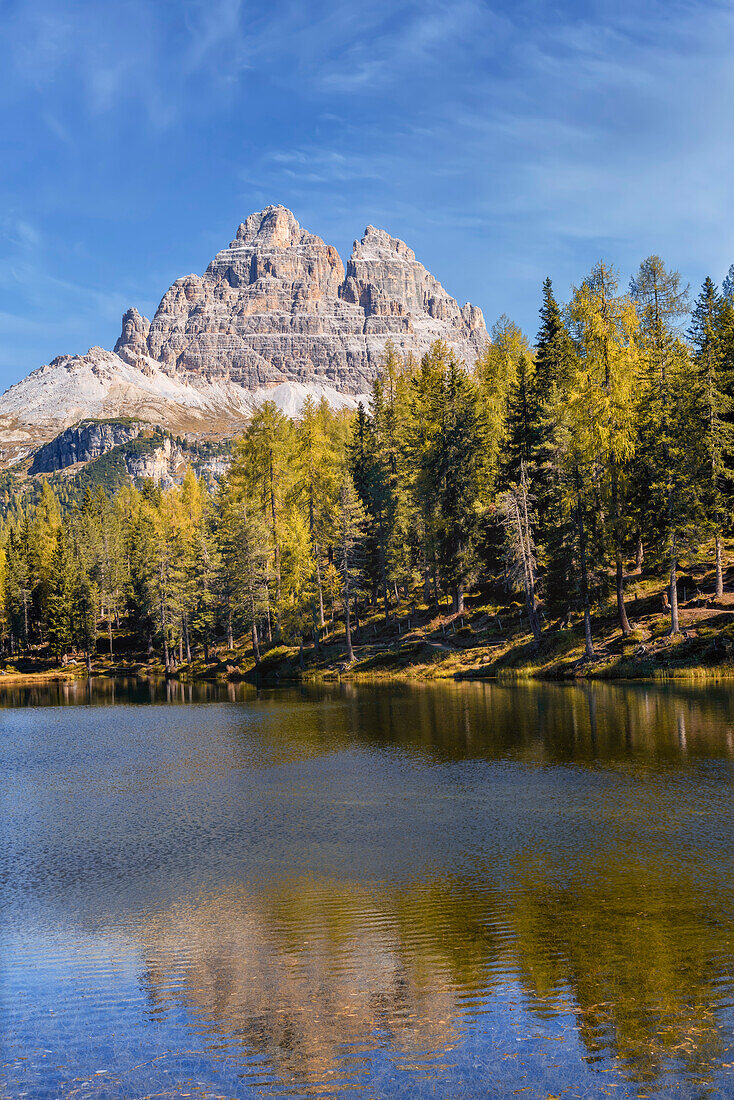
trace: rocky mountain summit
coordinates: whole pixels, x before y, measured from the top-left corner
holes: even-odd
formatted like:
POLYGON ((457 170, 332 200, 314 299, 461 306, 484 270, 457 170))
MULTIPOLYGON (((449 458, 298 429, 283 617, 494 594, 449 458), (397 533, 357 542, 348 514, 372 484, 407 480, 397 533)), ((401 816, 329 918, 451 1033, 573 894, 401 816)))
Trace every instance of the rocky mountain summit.
POLYGON ((133 308, 124 313, 121 334, 112 352, 92 347, 86 355, 61 356, 35 371, 0 397, 0 444, 20 445, 44 439, 83 418, 131 416, 173 428, 216 432, 246 419, 256 405, 269 397, 290 413, 297 412, 308 394, 351 407, 368 389, 390 339, 400 353, 420 355, 437 339, 444 339, 466 362, 473 362, 488 339, 482 313, 472 305, 459 306, 403 242, 370 225, 354 247, 345 271, 337 250, 299 226, 292 212, 281 206, 270 206, 241 223, 232 242, 217 254, 203 274, 180 278, 166 291, 151 322, 133 308))

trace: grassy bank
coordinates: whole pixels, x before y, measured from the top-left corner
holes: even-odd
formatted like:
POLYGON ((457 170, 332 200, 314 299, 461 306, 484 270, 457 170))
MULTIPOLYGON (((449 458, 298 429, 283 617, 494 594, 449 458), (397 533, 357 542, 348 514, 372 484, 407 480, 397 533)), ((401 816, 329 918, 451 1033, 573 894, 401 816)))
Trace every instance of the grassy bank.
POLYGON ((31 656, 13 659, 0 664, 0 685, 66 682, 87 678, 86 662, 82 661, 77 661, 61 666, 56 662, 45 658, 31 656))

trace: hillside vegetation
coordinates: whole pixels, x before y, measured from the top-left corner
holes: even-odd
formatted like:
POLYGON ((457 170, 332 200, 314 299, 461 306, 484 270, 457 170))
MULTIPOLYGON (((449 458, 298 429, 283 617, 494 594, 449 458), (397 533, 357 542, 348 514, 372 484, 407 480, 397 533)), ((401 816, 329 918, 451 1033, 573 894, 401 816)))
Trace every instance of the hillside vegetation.
POLYGON ((2 648, 8 660, 62 662, 79 653, 90 666, 104 647, 113 666, 126 655, 134 666, 177 676, 426 675, 657 675, 704 668, 727 672, 730 650, 727 538, 731 532, 734 370, 734 275, 719 290, 707 278, 687 322, 688 299, 678 275, 650 256, 623 294, 610 267, 598 263, 562 311, 546 280, 535 347, 506 317, 493 326, 493 340, 470 370, 440 341, 418 363, 388 347, 367 408, 338 412, 309 398, 295 420, 265 401, 234 448, 232 467, 212 491, 189 470, 181 487, 119 484, 114 451, 89 466, 99 474, 73 501, 60 502, 50 483, 42 481, 37 498, 11 493, 2 530, 2 648))

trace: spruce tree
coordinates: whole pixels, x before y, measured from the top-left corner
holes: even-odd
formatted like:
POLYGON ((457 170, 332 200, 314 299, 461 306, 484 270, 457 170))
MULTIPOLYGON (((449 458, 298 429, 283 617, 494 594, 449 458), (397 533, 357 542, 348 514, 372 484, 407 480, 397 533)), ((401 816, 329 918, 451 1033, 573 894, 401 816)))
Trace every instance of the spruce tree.
POLYGON ((465 588, 476 567, 476 549, 479 541, 481 510, 486 501, 487 478, 487 424, 476 384, 457 361, 453 354, 442 347, 441 384, 431 395, 433 404, 428 416, 436 428, 426 458, 426 468, 437 504, 438 555, 443 575, 451 592, 455 611, 463 612, 465 588))
POLYGON ((382 594, 385 619, 389 619, 389 610, 387 586, 387 542, 385 517, 384 472, 378 451, 372 419, 360 401, 354 420, 352 435, 348 448, 349 469, 357 494, 370 520, 363 545, 365 574, 371 587, 373 604, 377 604, 378 592, 382 594))
POLYGON ((688 288, 682 286, 679 272, 667 270, 658 256, 649 256, 641 265, 638 273, 631 283, 631 294, 637 305, 640 321, 640 345, 643 356, 643 373, 639 454, 642 459, 636 470, 645 502, 643 515, 653 547, 653 558, 666 564, 668 572, 671 634, 679 633, 677 573, 681 556, 698 542, 704 518, 703 486, 705 481, 706 455, 701 427, 704 416, 702 395, 691 357, 678 332, 678 323, 688 306, 688 288))
POLYGON ((76 623, 76 603, 79 580, 73 547, 64 526, 59 526, 55 536, 55 543, 49 577, 48 608, 48 626, 49 642, 53 653, 60 659, 67 655, 77 636, 76 623))
POLYGON ((438 534, 439 510, 432 468, 432 458, 439 429, 443 390, 444 360, 449 350, 438 341, 422 358, 419 366, 410 375, 403 457, 403 465, 407 484, 411 523, 420 547, 419 562, 423 578, 425 602, 439 605, 439 587, 438 534))
POLYGON ((533 382, 529 397, 528 479, 532 490, 536 520, 539 565, 543 580, 544 601, 548 612, 560 613, 568 609, 575 587, 576 567, 575 562, 576 528, 572 509, 568 508, 569 488, 566 482, 568 470, 564 460, 565 437, 561 427, 572 383, 577 373, 577 351, 553 293, 551 280, 547 277, 543 285, 543 298, 540 310, 540 326, 536 340, 533 382))
POLYGON ((723 597, 722 536, 730 512, 731 455, 734 442, 734 429, 731 422, 731 391, 732 381, 726 347, 728 318, 725 300, 719 294, 711 279, 706 277, 692 313, 688 337, 693 349, 693 362, 697 377, 694 383, 700 392, 703 405, 704 419, 701 425, 705 441, 708 472, 705 498, 708 520, 714 536, 715 552, 715 596, 718 601, 723 597))
POLYGON ((531 459, 531 450, 534 425, 534 364, 529 349, 523 351, 519 357, 516 368, 516 377, 508 397, 508 403, 506 429, 506 441, 501 463, 500 483, 504 487, 512 483, 518 484, 522 480, 521 475, 527 478, 531 459))
POLYGON ((259 624, 265 615, 267 607, 267 560, 268 556, 267 535, 268 525, 257 503, 242 495, 237 502, 235 520, 236 551, 234 564, 236 572, 235 598, 239 613, 239 618, 250 631, 254 658, 256 666, 260 665, 259 624))
POLYGON ((341 583, 341 590, 344 615, 347 662, 352 663, 354 659, 352 636, 351 616, 352 602, 358 591, 362 570, 363 559, 361 542, 366 517, 348 469, 344 469, 341 480, 337 507, 335 539, 341 583))

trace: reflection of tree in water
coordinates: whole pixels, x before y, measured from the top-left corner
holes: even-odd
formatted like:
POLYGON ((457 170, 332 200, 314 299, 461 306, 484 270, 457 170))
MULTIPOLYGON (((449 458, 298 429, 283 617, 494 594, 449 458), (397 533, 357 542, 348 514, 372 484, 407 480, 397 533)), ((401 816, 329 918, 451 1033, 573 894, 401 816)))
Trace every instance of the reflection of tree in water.
POLYGON ((586 868, 586 874, 559 886, 534 862, 523 869, 512 902, 511 919, 517 938, 515 951, 519 972, 537 1010, 553 1013, 570 998, 578 1030, 591 1057, 613 1052, 631 1079, 651 1083, 675 1066, 704 1085, 720 1067, 725 1044, 731 1045, 731 1034, 723 1034, 719 1013, 731 992, 734 937, 730 920, 731 897, 703 896, 699 886, 681 876, 667 876, 664 870, 633 861, 618 866, 586 868))
POLYGON ((358 742, 414 750, 445 760, 512 758, 537 763, 664 760, 681 762, 700 755, 733 758, 734 742, 725 720, 731 708, 731 688, 714 684, 649 685, 512 683, 435 683, 425 682, 385 689, 346 683, 331 691, 317 690, 313 701, 343 704, 300 716, 301 728, 292 730, 294 744, 299 740, 313 751, 358 742))
MULTIPOLYGON (((337 869, 331 882, 304 880, 248 890, 238 887, 159 912, 142 927, 149 995, 163 1006, 181 1001, 224 1049, 233 1042, 283 1076, 309 1086, 360 1073, 373 1050, 396 1051, 402 1064, 425 1066, 432 1056, 442 1059, 461 1038, 472 1013, 507 1011, 493 991, 518 977, 537 1016, 567 1021, 571 1012, 590 1059, 609 1071, 618 1059, 628 1077, 648 1086, 678 1067, 705 1088, 731 1041, 730 1016, 724 1024, 724 998, 733 989, 732 885, 726 877, 731 831, 727 766, 733 755, 729 688, 575 685, 426 685, 374 690, 356 685, 261 694, 250 708, 228 708, 226 733, 208 742, 194 722, 183 722, 166 768, 144 764, 157 800, 161 776, 173 786, 169 814, 192 810, 194 845, 172 860, 170 874, 177 882, 199 858, 203 876, 238 875, 241 867, 300 867, 311 842, 285 795, 269 829, 258 801, 271 792, 268 769, 355 749, 360 762, 348 775, 355 817, 335 812, 333 771, 313 772, 322 781, 298 806, 313 812, 321 866, 337 869), (423 867, 445 867, 456 876, 405 886, 396 883, 413 868, 413 841, 423 867), (344 881, 343 868, 357 876, 375 875, 375 883, 344 881), (385 845, 384 858, 369 859, 372 842, 385 845), (265 787, 248 781, 260 771, 267 777, 265 787)), ((159 700, 163 690, 196 699, 197 686, 135 685, 138 702, 159 700)), ((113 806, 109 836, 126 836, 125 809, 118 820, 113 806)), ((299 768, 285 769, 283 783, 302 783, 299 768)), ((62 702, 82 702, 64 685, 62 702)), ((166 867, 168 846, 152 853, 166 867)), ((226 686, 238 700, 245 688, 226 686)))
POLYGON ((726 898, 702 900, 699 887, 637 863, 583 874, 561 884, 533 861, 517 869, 517 879, 503 895, 474 885, 446 882, 389 888, 382 884, 296 882, 269 893, 249 893, 237 888, 222 897, 203 898, 193 906, 158 914, 141 931, 148 962, 145 981, 151 998, 161 1005, 180 1000, 203 1022, 210 1035, 240 1044, 244 1054, 261 1056, 280 1077, 316 1087, 360 1074, 370 1051, 380 1047, 395 1053, 399 1064, 442 1077, 442 1061, 459 1040, 469 1013, 492 1008, 493 983, 519 976, 531 1008, 542 1017, 573 1013, 590 1061, 618 1059, 625 1076, 650 1085, 676 1067, 703 1085, 717 1069, 730 1036, 722 1034, 717 1010, 727 982, 731 988, 732 936, 726 898))
POLYGON ((731 688, 720 684, 628 684, 466 683, 421 683, 374 687, 361 684, 320 685, 258 693, 248 684, 180 683, 173 681, 98 679, 34 685, 0 685, 0 708, 48 705, 108 704, 117 702, 156 703, 246 702, 256 707, 259 735, 282 748, 286 740, 295 757, 357 743, 396 746, 450 760, 505 757, 541 762, 635 759, 685 760, 698 755, 734 757, 734 738, 730 724, 731 688))

